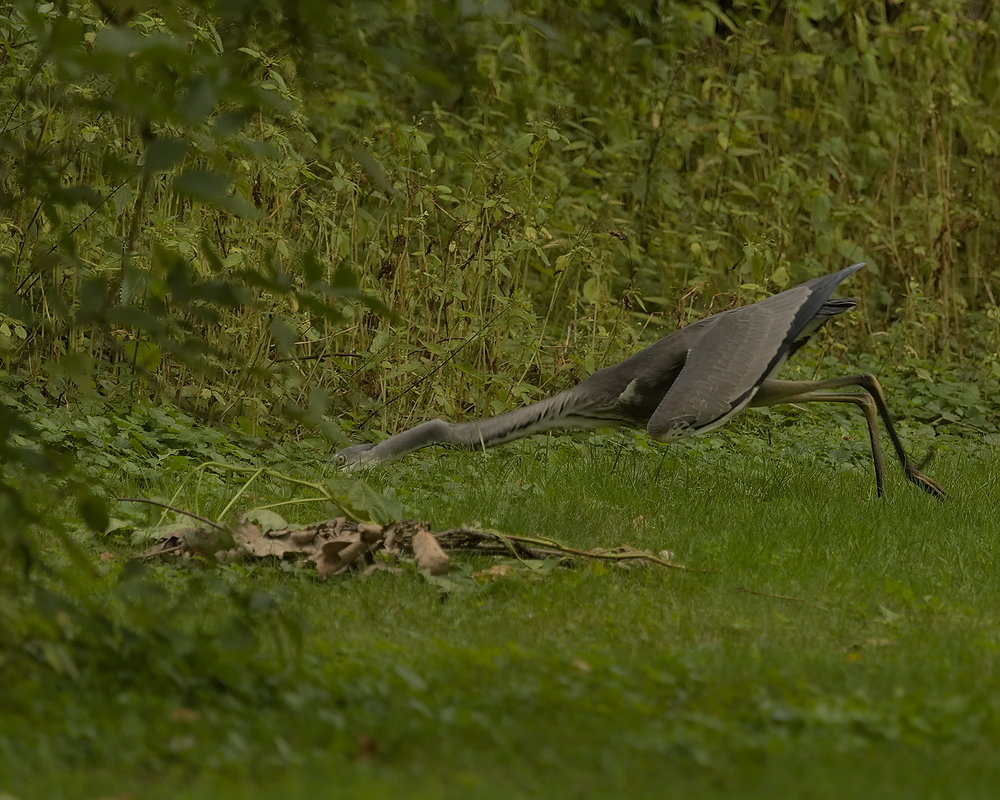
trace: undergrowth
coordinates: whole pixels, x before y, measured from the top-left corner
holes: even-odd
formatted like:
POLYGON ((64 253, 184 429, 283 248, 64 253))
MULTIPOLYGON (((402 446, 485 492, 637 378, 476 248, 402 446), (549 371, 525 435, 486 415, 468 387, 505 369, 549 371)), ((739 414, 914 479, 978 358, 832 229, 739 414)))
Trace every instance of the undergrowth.
POLYGON ((870 263, 845 289, 862 297, 860 314, 835 326, 838 340, 885 363, 907 363, 937 376, 957 364, 981 390, 1000 379, 995 251, 998 72, 996 9, 949 0, 933 3, 667 4, 521 3, 473 8, 402 3, 298 6, 262 0, 216 8, 188 2, 110 17, 91 5, 15 3, 0 28, 8 43, 1 133, 6 162, 3 206, 10 235, 0 249, 5 284, 0 333, 1 364, 26 375, 55 404, 70 402, 60 383, 86 382, 111 361, 114 381, 145 375, 131 390, 252 431, 272 425, 274 409, 297 410, 296 421, 404 426, 427 416, 496 411, 560 389, 688 321, 859 260, 870 263))
MULTIPOLYGON (((892 471, 886 498, 877 501, 867 464, 839 470, 824 454, 830 432, 796 424, 775 430, 770 442, 747 431, 715 435, 699 446, 654 447, 630 436, 541 437, 482 455, 431 450, 367 476, 405 506, 405 516, 428 519, 435 528, 474 523, 512 533, 551 536, 578 547, 633 544, 715 572, 694 574, 588 565, 541 571, 516 566, 501 577, 440 585, 412 571, 341 576, 320 584, 307 569, 276 565, 143 565, 123 559, 148 517, 125 505, 113 534, 72 533, 84 553, 103 553, 89 598, 70 605, 39 590, 5 608, 4 621, 36 626, 47 601, 55 626, 22 630, 22 645, 6 649, 1 781, 16 796, 78 796, 79 779, 95 794, 139 790, 150 796, 246 796, 250 784, 282 786, 298 797, 331 780, 348 796, 410 784, 415 797, 484 791, 516 762, 519 776, 503 785, 516 797, 550 793, 570 780, 586 795, 603 790, 648 794, 652 777, 671 775, 703 796, 723 796, 733 784, 770 785, 761 763, 810 780, 850 756, 877 786, 918 759, 958 758, 953 786, 976 788, 975 771, 963 755, 994 746, 1000 734, 1000 712, 993 701, 997 592, 991 524, 999 478, 991 451, 946 448, 932 473, 952 494, 945 504, 924 496, 892 471)), ((176 474, 138 480, 125 471, 114 491, 165 496, 176 486, 176 474)), ((219 484, 198 496, 188 491, 174 502, 216 510, 237 487, 219 484)), ((489 563, 456 557, 458 570, 479 570, 489 563)), ((247 501, 264 505, 276 496, 263 489, 247 501)), ((897 796, 921 796, 905 779, 897 796)))

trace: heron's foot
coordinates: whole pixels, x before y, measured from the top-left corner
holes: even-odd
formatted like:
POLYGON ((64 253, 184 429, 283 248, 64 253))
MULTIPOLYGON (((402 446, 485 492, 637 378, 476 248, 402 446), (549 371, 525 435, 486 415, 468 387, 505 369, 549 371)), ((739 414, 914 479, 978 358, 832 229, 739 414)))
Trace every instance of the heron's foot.
POLYGON ((365 454, 376 446, 373 444, 360 444, 345 448, 339 451, 334 455, 333 460, 335 466, 344 471, 352 471, 366 466, 372 459, 365 459, 365 454))
POLYGON ((929 494, 940 500, 946 499, 947 493, 933 480, 925 475, 912 465, 908 464, 905 467, 907 478, 913 483, 929 494))

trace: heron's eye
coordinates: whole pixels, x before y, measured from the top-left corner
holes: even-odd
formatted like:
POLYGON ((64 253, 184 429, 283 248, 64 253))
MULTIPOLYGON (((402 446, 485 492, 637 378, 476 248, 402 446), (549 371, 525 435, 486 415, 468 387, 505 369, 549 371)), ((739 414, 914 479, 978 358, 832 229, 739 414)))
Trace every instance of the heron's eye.
POLYGON ((334 457, 334 461, 337 466, 346 466, 347 462, 347 457, 342 454, 338 454, 334 457))

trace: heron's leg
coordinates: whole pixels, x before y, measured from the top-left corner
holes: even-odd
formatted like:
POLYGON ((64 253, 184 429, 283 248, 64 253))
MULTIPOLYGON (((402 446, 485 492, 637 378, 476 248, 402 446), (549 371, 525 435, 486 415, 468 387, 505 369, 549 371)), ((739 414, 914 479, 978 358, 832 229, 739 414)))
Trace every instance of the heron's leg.
POLYGON ((823 392, 827 390, 851 386, 860 387, 870 396, 884 424, 906 477, 913 483, 925 491, 940 499, 946 498, 946 492, 933 480, 919 471, 910 460, 892 422, 882 388, 875 377, 870 373, 816 381, 799 381, 765 380, 750 405, 763 406, 796 401, 795 398, 811 392, 823 392))
POLYGON ((779 402, 786 403, 820 402, 843 403, 848 403, 858 406, 865 416, 870 439, 877 494, 881 498, 884 494, 884 462, 881 444, 878 435, 878 425, 876 405, 871 395, 865 392, 851 393, 845 393, 814 391, 810 391, 784 398, 779 402))

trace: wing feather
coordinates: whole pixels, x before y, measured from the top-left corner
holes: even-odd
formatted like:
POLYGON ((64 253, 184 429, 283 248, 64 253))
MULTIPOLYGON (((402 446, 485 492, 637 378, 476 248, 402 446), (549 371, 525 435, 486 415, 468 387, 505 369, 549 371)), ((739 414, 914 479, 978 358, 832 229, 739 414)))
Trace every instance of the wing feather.
POLYGON ((664 439, 675 438, 692 432, 708 430, 722 424, 748 404, 762 381, 780 366, 781 362, 808 337, 812 325, 839 284, 865 264, 859 263, 834 273, 811 280, 752 305, 725 312, 714 318, 710 325, 692 345, 684 365, 648 421, 646 430, 655 438, 664 439))
POLYGON ((749 402, 760 382, 779 360, 788 340, 792 335, 797 313, 810 296, 810 287, 799 286, 754 305, 735 309, 719 316, 692 348, 678 376, 650 418, 646 428, 654 438, 672 438, 719 425, 749 402))

